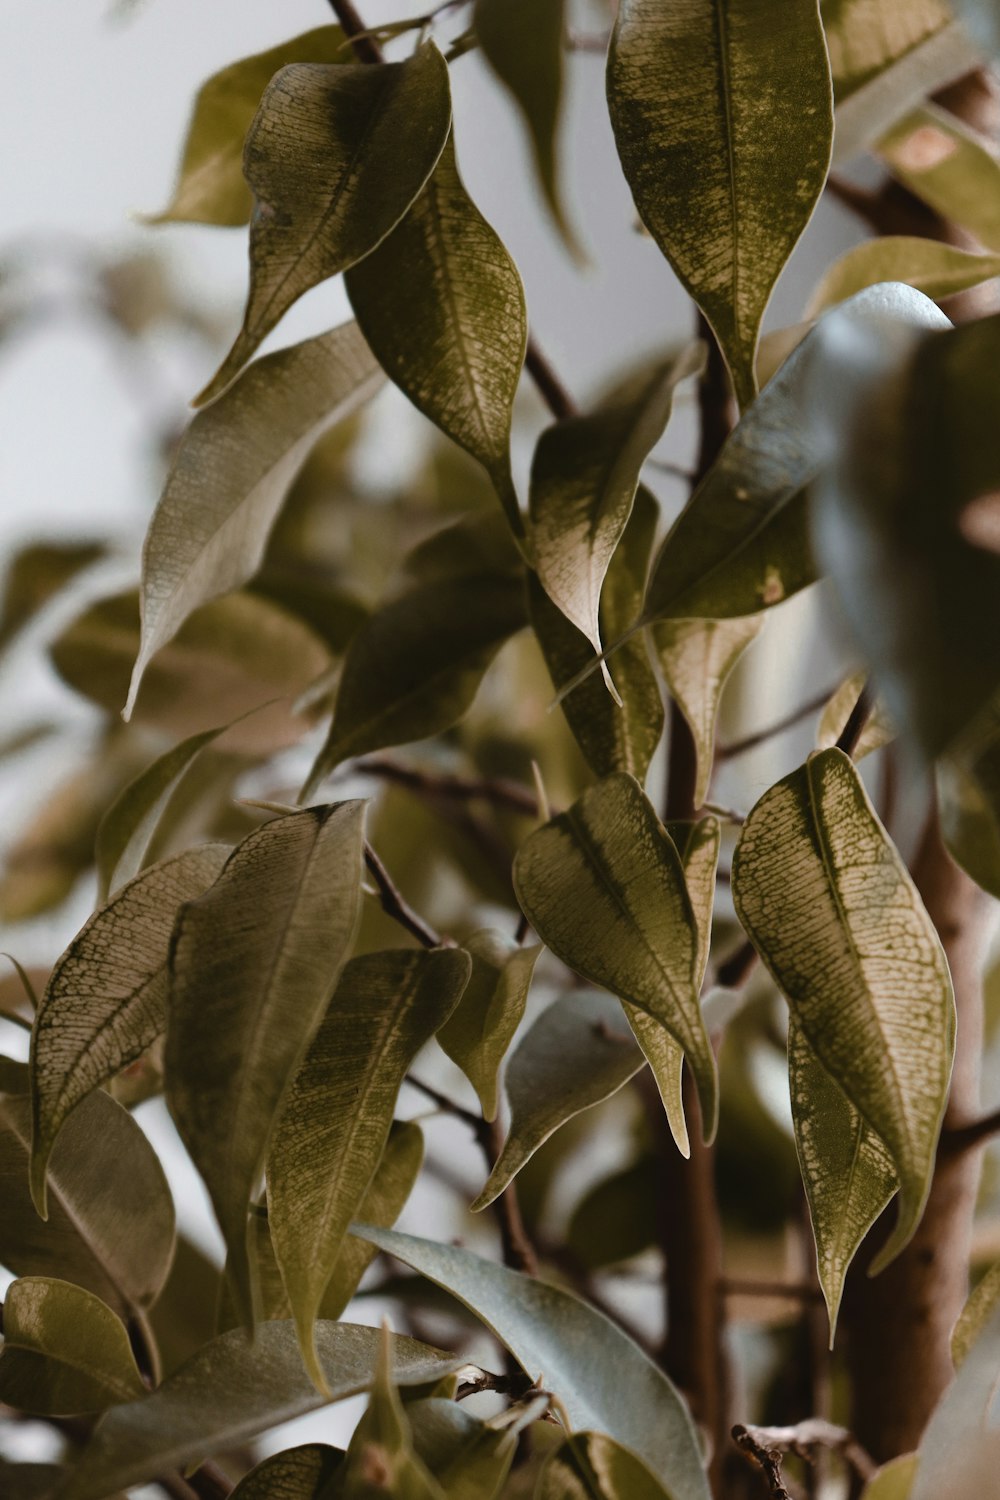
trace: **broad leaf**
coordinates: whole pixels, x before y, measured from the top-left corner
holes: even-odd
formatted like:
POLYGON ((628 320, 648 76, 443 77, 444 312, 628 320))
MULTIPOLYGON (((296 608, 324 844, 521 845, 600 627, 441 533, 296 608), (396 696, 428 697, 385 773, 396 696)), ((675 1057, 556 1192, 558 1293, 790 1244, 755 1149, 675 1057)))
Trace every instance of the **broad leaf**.
POLYGON ((484 1119, 495 1120, 499 1101, 499 1070, 523 1016, 535 963, 541 950, 538 946, 523 948, 496 931, 484 929, 473 934, 463 945, 472 958, 471 978, 457 1006, 436 1036, 445 1053, 462 1069, 479 1096, 484 1119))
POLYGON ((493 482, 515 534, 524 531, 511 471, 509 447, 513 405, 524 359, 528 326, 523 290, 517 268, 501 242, 467 194, 457 168, 453 142, 449 139, 425 188, 393 232, 374 251, 346 274, 346 286, 358 323, 384 370, 423 413, 483 465, 493 482))
POLYGON ((381 383, 381 375, 356 325, 349 323, 326 334, 272 354, 254 364, 210 410, 197 414, 186 432, 147 533, 143 551, 142 640, 129 691, 126 715, 132 710, 147 663, 197 608, 248 583, 263 561, 268 539, 290 485, 321 434, 372 396, 381 383))
POLYGON ((410 1424, 393 1380, 391 1334, 383 1324, 374 1379, 367 1408, 353 1435, 345 1458, 341 1493, 344 1500, 375 1500, 382 1495, 390 1495, 401 1500, 445 1500, 443 1492, 413 1449, 410 1424))
POLYGON ((630 776, 615 774, 583 794, 573 807, 531 834, 519 850, 514 863, 514 884, 522 909, 541 939, 572 969, 652 1016, 682 1046, 697 1085, 706 1140, 714 1135, 718 1105, 715 1058, 699 1007, 698 928, 678 851, 636 782, 630 776))
POLYGON ((165 1059, 165 1091, 177 1128, 208 1188, 227 1247, 234 1290, 241 1317, 252 1320, 251 1272, 247 1249, 247 1214, 282 1098, 322 1018, 352 944, 359 913, 365 803, 349 802, 277 818, 253 832, 233 853, 213 888, 181 910, 170 955, 170 1006, 165 1059))
POLYGON ((250 235, 250 285, 243 325, 229 354, 197 402, 202 405, 221 393, 292 304, 313 286, 345 270, 373 250, 398 223, 426 183, 444 147, 452 122, 447 65, 432 42, 404 62, 378 65, 293 64, 280 70, 268 86, 246 140, 243 168, 256 200, 250 235))
POLYGON ((870 286, 886 282, 902 282, 915 288, 934 301, 939 301, 1000 276, 1000 254, 977 254, 926 238, 899 235, 883 237, 864 242, 848 251, 828 268, 810 297, 805 317, 812 318, 870 286))
POLYGON ((900 1186, 898 1221, 875 1266, 884 1266, 904 1247, 919 1222, 932 1176, 939 1129, 947 1098, 954 1047, 954 1002, 947 962, 936 932, 902 860, 875 815, 853 763, 840 750, 821 751, 763 795, 746 820, 733 859, 732 894, 739 919, 788 1000, 795 1021, 821 1063, 888 1150, 900 1186))
POLYGON ((20 1410, 47 1416, 68 1416, 104 1411, 108 1406, 140 1397, 146 1392, 123 1323, 96 1295, 68 1282, 32 1275, 14 1282, 5 1293, 3 1309, 3 1345, 0 1354, 0 1400, 20 1410))
POLYGON ((577 1432, 571 1436, 547 1459, 536 1490, 536 1500, 672 1500, 672 1496, 653 1476, 646 1465, 628 1449, 601 1432, 577 1432))
POLYGON ((180 905, 202 895, 218 876, 230 852, 223 844, 210 844, 193 849, 158 864, 132 880, 91 917, 57 963, 44 992, 34 1027, 31 1060, 33 1125, 32 1148, 32 1193, 41 1213, 45 1212, 47 1162, 66 1117, 90 1094, 141 1056, 166 1029, 168 984, 167 963, 171 936, 180 905))
POLYGON ((286 1097, 267 1159, 269 1221, 274 1247, 297 1327, 307 1369, 318 1384, 323 1377, 311 1334, 323 1294, 341 1252, 348 1229, 375 1174, 387 1142, 399 1090, 413 1058, 453 1011, 469 978, 472 960, 460 949, 426 951, 409 949, 364 954, 348 963, 286 1097))
POLYGON ((1000 1310, 995 1309, 967 1354, 952 1384, 948 1387, 932 1415, 920 1442, 917 1474, 908 1500, 937 1500, 946 1495, 953 1500, 974 1500, 995 1488, 997 1468, 1000 1463, 1000 1432, 995 1424, 997 1373, 1000 1362, 1000 1310))
POLYGON ((894 177, 943 218, 957 222, 987 249, 1000 250, 1000 209, 996 206, 1000 189, 1000 163, 980 135, 943 108, 930 103, 906 116, 878 144, 878 150, 894 177))
POLYGON ((232 1492, 233 1500, 334 1500, 339 1480, 343 1475, 343 1451, 318 1443, 311 1443, 282 1451, 262 1461, 237 1484, 232 1492))
POLYGON ((623 0, 613 34, 608 66, 608 99, 619 155, 642 220, 715 331, 730 368, 740 407, 748 405, 756 392, 755 355, 762 320, 772 289, 809 219, 825 183, 833 139, 832 93, 826 48, 816 0, 786 0, 779 8, 765 0, 692 0, 666 6, 659 0, 623 0))
POLYGON ((687 1407, 669 1380, 620 1328, 571 1293, 485 1260, 463 1249, 397 1233, 356 1226, 371 1242, 451 1292, 492 1331, 533 1378, 543 1371, 546 1386, 560 1396, 574 1428, 600 1431, 634 1452, 668 1487, 673 1500, 708 1500, 709 1491, 700 1449, 687 1407))

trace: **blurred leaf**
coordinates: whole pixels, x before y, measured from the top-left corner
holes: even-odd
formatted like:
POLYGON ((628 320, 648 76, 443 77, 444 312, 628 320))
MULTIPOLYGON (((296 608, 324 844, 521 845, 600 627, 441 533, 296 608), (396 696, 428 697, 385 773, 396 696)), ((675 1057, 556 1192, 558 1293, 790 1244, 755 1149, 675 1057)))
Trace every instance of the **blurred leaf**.
POLYGON ((313 1324, 351 1223, 374 1176, 388 1139, 398 1093, 412 1060, 456 1006, 469 977, 472 961, 462 949, 444 948, 430 951, 404 949, 363 955, 348 963, 285 1098, 267 1157, 269 1220, 275 1251, 296 1323, 306 1367, 318 1384, 323 1377, 312 1338, 313 1324))
POLYGON ((934 104, 927 104, 909 114, 878 142, 878 151, 896 179, 942 217, 961 225, 988 249, 1000 250, 1000 209, 996 208, 1000 191, 1000 164, 985 140, 948 111, 934 104))
POLYGON ((405 1409, 414 1450, 434 1477, 448 1500, 498 1500, 518 1446, 518 1432, 523 1424, 517 1420, 496 1425, 480 1420, 454 1401, 432 1397, 424 1399, 407 1401, 405 1409))
POLYGON ((243 169, 256 199, 250 234, 250 285, 243 325, 224 363, 195 403, 201 406, 220 394, 297 299, 317 284, 347 269, 374 249, 398 223, 426 183, 444 147, 452 122, 447 64, 431 41, 401 64, 291 64, 277 73, 266 89, 246 140, 243 169))
POLYGON ((402 1500, 444 1500, 443 1492, 413 1450, 409 1421, 393 1381, 391 1336, 386 1325, 382 1327, 375 1375, 367 1408, 352 1437, 345 1459, 341 1493, 345 1500, 377 1500, 384 1495, 402 1500))
POLYGON ((321 1021, 353 941, 359 910, 365 803, 349 802, 279 817, 257 829, 234 851, 217 881, 204 896, 182 907, 171 948, 169 1019, 165 1057, 165 1091, 177 1128, 208 1188, 227 1247, 234 1291, 242 1319, 253 1318, 252 1278, 247 1248, 248 1210, 282 1098, 321 1021))
POLYGON ((888 1149, 900 1185, 899 1212, 894 1232, 874 1264, 885 1266, 908 1241, 920 1220, 932 1176, 939 1128, 947 1098, 954 1047, 954 1002, 947 962, 939 938, 901 858, 876 817, 852 761, 838 749, 821 751, 763 795, 744 823, 733 859, 732 896, 740 921, 790 1004, 792 1015, 818 1059, 888 1149))
POLYGON ((1000 701, 994 700, 979 718, 952 755, 939 762, 937 768, 938 809, 942 834, 952 857, 987 892, 1000 899, 1000 701))
POLYGON ((728 362, 740 407, 747 407, 756 392, 754 365, 760 326, 772 289, 811 215, 825 182, 833 141, 832 91, 824 35, 814 0, 786 0, 782 6, 762 8, 756 0, 730 0, 723 8, 711 0, 689 0, 683 7, 663 6, 659 0, 623 0, 612 37, 607 83, 611 119, 622 164, 642 220, 714 330, 728 362))
POLYGON ((458 1005, 436 1035, 445 1053, 462 1069, 479 1096, 484 1118, 489 1121, 496 1119, 499 1101, 499 1077, 501 1065, 523 1016, 534 967, 541 950, 539 946, 523 948, 497 931, 486 929, 475 932, 463 945, 472 958, 471 976, 458 1005))
POLYGON ((219 1299, 222 1276, 221 1269, 191 1240, 181 1232, 177 1238, 169 1275, 149 1315, 149 1320, 165 1375, 171 1374, 216 1334, 215 1312, 219 1299))
POLYGON ((319 1443, 312 1443, 284 1450, 265 1459, 240 1481, 232 1492, 233 1500, 332 1500, 338 1489, 338 1482, 343 1476, 344 1451, 319 1443))
POLYGON ((106 551, 105 544, 96 541, 62 542, 47 541, 27 544, 14 553, 6 569, 0 618, 0 649, 4 646, 78 573, 102 557, 106 551))
POLYGON ((969 33, 990 58, 1000 54, 1000 11, 995 0, 950 0, 953 10, 967 28, 969 33))
POLYGON ((409 551, 403 565, 407 575, 417 584, 448 581, 467 575, 488 573, 521 575, 524 566, 521 555, 502 519, 493 510, 466 514, 456 521, 432 533, 409 551))
POLYGON ((952 1356, 956 1369, 962 1365, 972 1347, 995 1312, 1000 1299, 1000 1262, 995 1262, 982 1276, 968 1298, 952 1334, 951 1343, 952 1356))
POLYGON ((516 266, 500 240, 469 197, 458 172, 453 142, 450 138, 422 192, 387 239, 347 273, 345 284, 360 328, 383 368, 419 410, 483 465, 491 477, 514 532, 523 535, 523 525, 510 467, 510 435, 513 405, 524 359, 527 325, 523 290, 516 266))
POLYGON ((936 302, 1000 276, 1000 254, 976 254, 921 237, 898 235, 865 241, 849 250, 827 269, 810 297, 805 316, 812 318, 870 286, 885 282, 900 282, 910 285, 936 302))
POLYGON ((536 1492, 536 1500, 672 1500, 672 1495, 651 1474, 647 1466, 628 1449, 603 1433, 593 1432, 574 1432, 546 1461, 536 1492))
POLYGON ((0 1355, 0 1400, 20 1410, 48 1416, 66 1416, 99 1412, 116 1403, 130 1401, 145 1394, 145 1388, 133 1355, 126 1330, 119 1318, 95 1294, 64 1281, 34 1276, 14 1281, 5 1294, 3 1308, 3 1346, 0 1355))
POLYGON ((657 1242, 656 1185, 659 1168, 658 1158, 646 1155, 628 1167, 603 1178, 585 1194, 575 1208, 566 1233, 567 1245, 579 1262, 590 1270, 601 1270, 637 1255, 657 1242))
POLYGON ((910 1500, 917 1472, 919 1459, 917 1454, 912 1453, 899 1456, 880 1467, 868 1482, 863 1490, 861 1500, 910 1500))
MULTIPOLYGON (((865 686, 867 678, 865 672, 860 672, 847 679, 833 694, 823 709, 817 729, 817 749, 827 749, 836 745, 865 686)), ((889 743, 895 738, 895 732, 880 702, 876 703, 862 730, 857 744, 852 753, 852 758, 857 762, 889 743)))
POLYGON ((950 1500, 973 1500, 994 1488, 1000 1456, 1000 1432, 991 1421, 996 1394, 997 1370, 1000 1363, 1000 1310, 995 1309, 969 1350, 955 1378, 936 1407, 921 1438, 916 1476, 907 1500, 938 1500, 946 1494, 950 1500))
POLYGON ((594 1428, 626 1446, 668 1484, 674 1500, 708 1500, 709 1491, 700 1449, 687 1406, 667 1378, 627 1335, 600 1313, 570 1293, 454 1247, 398 1233, 358 1226, 356 1230, 382 1249, 450 1291, 489 1327, 531 1377, 543 1372, 546 1386, 561 1398, 574 1428, 594 1428))

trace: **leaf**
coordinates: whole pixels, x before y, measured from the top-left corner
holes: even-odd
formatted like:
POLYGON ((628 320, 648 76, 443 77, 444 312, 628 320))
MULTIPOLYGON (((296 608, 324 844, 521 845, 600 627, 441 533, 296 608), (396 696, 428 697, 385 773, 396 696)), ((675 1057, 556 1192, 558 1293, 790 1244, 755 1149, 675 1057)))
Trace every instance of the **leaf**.
POLYGON ((620 1005, 609 996, 582 991, 557 998, 528 1029, 512 1056, 505 1081, 510 1108, 510 1124, 504 1146, 483 1189, 471 1207, 478 1212, 494 1201, 544 1142, 567 1121, 611 1096, 643 1067, 644 1058, 624 1026, 620 1005))
POLYGON ((764 621, 759 614, 720 620, 669 620, 654 627, 653 636, 662 669, 670 692, 684 716, 695 742, 697 761, 697 774, 693 800, 695 807, 700 807, 707 796, 713 767, 716 720, 723 689, 736 664, 761 631, 764 621))
POLYGON ((953 1331, 951 1341, 952 1356, 956 1369, 960 1368, 977 1339, 993 1316, 1000 1301, 1000 1262, 995 1262, 982 1276, 969 1296, 953 1331))
POLYGON ((142 639, 129 690, 126 717, 132 712, 146 666, 158 650, 174 637, 193 611, 248 582, 263 562, 269 536, 291 484, 322 433, 371 398, 383 380, 356 324, 348 323, 330 332, 270 355, 255 363, 210 409, 195 416, 183 439, 146 536, 143 552, 142 639))
POLYGON ((1000 276, 1000 254, 976 254, 921 237, 898 235, 866 241, 848 251, 828 268, 810 297, 805 316, 812 318, 870 286, 884 282, 901 282, 912 286, 936 302, 1000 276))
POLYGON ((52 1275, 78 1284, 122 1314, 153 1304, 166 1279, 174 1248, 174 1209, 168 1185, 157 1155, 129 1113, 102 1091, 86 1098, 66 1124, 49 1160, 47 1221, 40 1219, 31 1200, 28 1175, 31 1116, 28 1098, 0 1099, 0 1200, 5 1205, 0 1221, 0 1262, 16 1275, 52 1275))
POLYGON ((87 541, 46 541, 27 544, 15 552, 6 567, 0 616, 0 648, 4 647, 79 573, 101 558, 105 551, 104 543, 87 541))
POLYGON ((919 1462, 917 1453, 903 1454, 881 1466, 867 1483, 862 1493, 861 1500, 910 1500, 919 1462))
POLYGON ((250 219, 253 200, 242 171, 244 139, 256 113, 265 89, 276 72, 288 63, 322 62, 335 63, 346 59, 343 33, 337 25, 314 29, 266 51, 241 59, 211 76, 199 89, 189 122, 176 186, 168 208, 147 220, 152 223, 191 222, 238 227, 250 219))
POLYGON ((958 1500, 975 1500, 976 1496, 986 1495, 994 1485, 1000 1457, 1000 1433, 991 1420, 996 1399, 997 1372, 1000 1361, 1000 1311, 995 1310, 967 1354, 955 1378, 933 1412, 921 1439, 917 1471, 909 1500, 938 1500, 943 1494, 958 1500))
POLYGON ((657 1243, 655 1187, 660 1169, 659 1160, 646 1154, 633 1164, 598 1181, 579 1201, 573 1211, 566 1234, 567 1246, 580 1265, 591 1271, 603 1270, 635 1256, 657 1243))
MULTIPOLYGON (((363 1391, 370 1385, 379 1337, 378 1330, 345 1323, 321 1323, 316 1333, 331 1395, 321 1395, 303 1371, 293 1325, 289 1321, 260 1324, 252 1344, 241 1329, 228 1332, 207 1345, 148 1397, 111 1410, 77 1458, 57 1494, 58 1500, 103 1500, 110 1490, 138 1485, 167 1470, 199 1463, 209 1454, 236 1449, 271 1427, 363 1391)), ((461 1367, 462 1362, 414 1340, 398 1335, 393 1336, 395 1380, 400 1384, 425 1384, 461 1367)))
POLYGON ((878 150, 894 177, 942 217, 956 221, 988 249, 1000 250, 1000 213, 995 205, 1000 188, 1000 163, 978 134, 942 107, 929 103, 907 115, 878 142, 878 150))
POLYGON ((671 1500, 671 1496, 653 1476, 646 1465, 628 1449, 604 1434, 596 1432, 574 1432, 547 1459, 536 1490, 536 1500, 671 1500))
POLYGON ((866 1234, 898 1189, 898 1181, 887 1147, 847 1098, 840 1085, 822 1065, 797 1023, 790 1023, 788 1042, 789 1085, 796 1146, 816 1244, 818 1273, 828 1310, 832 1346, 847 1271, 866 1234))
POLYGON ((409 1421, 393 1381, 391 1336, 386 1325, 382 1327, 375 1374, 366 1411, 354 1433, 345 1460, 341 1493, 344 1500, 376 1500, 387 1494, 402 1500, 445 1500, 442 1491, 413 1450, 409 1421))
POLYGON ((697 1437, 687 1407, 668 1379, 620 1328, 571 1293, 483 1259, 463 1249, 389 1231, 356 1226, 354 1231, 449 1291, 495 1334, 529 1375, 543 1373, 546 1386, 560 1396, 574 1428, 597 1429, 627 1447, 669 1486, 673 1500, 708 1500, 708 1487, 697 1437))
POLYGON ((343 1451, 324 1444, 312 1443, 288 1449, 273 1455, 260 1463, 238 1483, 232 1493, 233 1500, 333 1500, 339 1479, 343 1476, 343 1451))
POLYGON ((937 768, 937 801, 942 836, 952 857, 985 891, 1000 898, 1000 702, 994 699, 951 755, 939 762, 937 768))
POLYGON ((792 1015, 819 1060, 888 1150, 900 1185, 896 1229, 872 1267, 880 1270, 904 1247, 919 1222, 930 1185, 940 1124, 947 1098, 954 1048, 954 1002, 947 962, 937 934, 903 862, 876 817, 852 761, 838 749, 814 753, 804 765, 766 792, 745 821, 733 859, 732 894, 738 917, 790 1005, 792 1015))
POLYGON ((698 1003, 697 964, 698 931, 679 853, 637 783, 627 775, 615 774, 589 790, 569 809, 529 836, 514 859, 514 885, 522 910, 546 945, 576 972, 649 1014, 669 1032, 684 1051, 697 1084, 706 1140, 714 1135, 718 1104, 715 1058, 698 1003))
POLYGON ((3 1309, 3 1346, 0 1355, 0 1401, 26 1412, 55 1417, 99 1412, 116 1403, 129 1401, 146 1394, 122 1321, 94 1294, 67 1282, 34 1275, 13 1282, 5 1294, 3 1309))
POLYGON ((369 255, 349 270, 344 282, 361 330, 385 371, 420 411, 483 465, 494 484, 515 535, 523 535, 523 524, 510 467, 510 435, 513 407, 526 349, 527 321, 524 294, 517 268, 500 240, 466 192, 456 164, 453 141, 450 137, 425 187, 392 233, 369 255))
POLYGON ((171 936, 180 905, 203 894, 219 874, 230 852, 224 844, 210 844, 186 851, 155 866, 132 880, 88 920, 56 965, 46 987, 34 1026, 31 1060, 32 1096, 32 1195, 40 1213, 45 1216, 47 1163, 66 1119, 93 1091, 142 1056, 166 1029, 168 984, 167 963, 171 936))
POLYGON ((448 1500, 497 1500, 516 1453, 521 1422, 517 1419, 504 1426, 494 1426, 475 1417, 455 1401, 433 1397, 407 1401, 405 1411, 409 1423, 413 1449, 434 1477, 448 1500))
POLYGON ((308 801, 324 777, 346 759, 389 746, 433 736, 456 724, 471 705, 485 671, 504 642, 525 624, 523 588, 520 578, 486 573, 419 585, 378 611, 357 632, 346 653, 332 727, 301 795, 308 801))
POLYGON ((430 41, 402 64, 291 64, 277 73, 266 89, 245 142, 244 171, 255 198, 250 237, 250 285, 243 325, 224 363, 195 403, 202 406, 220 394, 297 299, 317 284, 345 270, 376 248, 404 215, 426 183, 444 147, 452 122, 447 64, 430 41))
POLYGON ((236 849, 210 891, 181 909, 170 954, 170 1008, 165 1057, 165 1091, 174 1121, 208 1189, 226 1243, 237 1306, 244 1321, 251 1321, 253 1300, 247 1245, 247 1216, 281 1100, 319 1026, 353 941, 359 913, 365 803, 348 802, 278 817, 251 833, 236 849))
POLYGON ((351 1223, 375 1174, 387 1142, 400 1086, 415 1055, 453 1011, 469 978, 472 960, 461 949, 441 949, 429 951, 407 949, 365 954, 348 963, 284 1101, 267 1159, 269 1222, 276 1255, 296 1323, 306 1367, 317 1383, 323 1378, 312 1336, 313 1324, 351 1223))
POLYGON ((489 1121, 496 1119, 499 1101, 499 1071, 525 1010, 533 970, 541 950, 539 946, 523 948, 495 930, 483 929, 473 934, 463 945, 472 958, 471 977, 457 1006, 437 1034, 438 1043, 448 1056, 460 1067, 479 1096, 484 1118, 489 1121))
POLYGON ((822 192, 832 149, 833 121, 831 84, 824 36, 815 0, 787 0, 778 8, 761 0, 689 0, 666 7, 658 0, 623 0, 612 36, 607 82, 609 108, 619 154, 641 218, 680 279, 713 328, 727 360, 741 409, 756 393, 754 363, 761 322, 772 291, 822 192))

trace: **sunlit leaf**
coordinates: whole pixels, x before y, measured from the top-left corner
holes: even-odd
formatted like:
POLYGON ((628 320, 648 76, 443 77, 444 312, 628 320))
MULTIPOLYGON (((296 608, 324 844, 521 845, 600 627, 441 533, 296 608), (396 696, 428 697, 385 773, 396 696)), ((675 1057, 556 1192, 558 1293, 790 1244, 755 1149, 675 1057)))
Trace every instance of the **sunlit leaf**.
MULTIPOLYGON (((866 674, 861 672, 845 680, 826 703, 817 726, 816 745, 818 749, 829 749, 837 743, 848 722, 866 682, 866 674)), ((852 752, 852 758, 857 762, 891 742, 895 736, 895 731, 880 703, 877 702, 862 729, 857 743, 852 752)))
POLYGON ((367 1408, 353 1435, 345 1458, 341 1493, 345 1500, 379 1500, 379 1496, 390 1495, 405 1500, 445 1500, 442 1490, 413 1450, 410 1424, 393 1380, 391 1335, 385 1325, 381 1334, 375 1374, 367 1408))
POLYGON ((30 1276, 14 1282, 5 1293, 3 1309, 3 1346, 0 1355, 0 1401, 23 1411, 50 1416, 63 1416, 99 1412, 116 1403, 130 1401, 146 1393, 123 1323, 96 1295, 70 1283, 39 1276, 30 1276))
POLYGON ((957 1375, 934 1410, 921 1438, 916 1476, 907 1500, 938 1500, 945 1495, 954 1500, 974 1500, 994 1488, 1000 1456, 1000 1433, 994 1419, 998 1366, 1000 1362, 1000 1310, 995 1309, 963 1360, 957 1375))
POLYGON ((264 1460, 240 1481, 232 1492, 233 1500, 332 1500, 337 1480, 342 1476, 344 1455, 342 1451, 320 1443, 311 1443, 282 1451, 264 1460))
POLYGON ((653 1476, 646 1465, 628 1449, 603 1433, 591 1432, 575 1432, 547 1459, 536 1490, 536 1500, 671 1500, 671 1494, 653 1476))
POLYGON ((878 142, 878 151, 898 180, 942 217, 961 225, 988 249, 1000 250, 1000 209, 996 208, 1000 187, 1000 163, 981 136, 948 111, 931 103, 911 112, 878 142))
POLYGON ((541 950, 538 946, 522 948, 499 932, 486 929, 474 933, 463 945, 473 960, 470 979, 460 1002, 436 1035, 440 1046, 464 1072, 479 1096, 484 1119, 495 1120, 499 1101, 499 1070, 524 1013, 535 963, 541 950))
POLYGON ((812 318, 870 286, 884 282, 901 282, 912 286, 933 300, 938 301, 979 285, 1000 275, 1000 255, 974 253, 921 237, 900 235, 883 237, 864 242, 848 251, 827 269, 811 296, 806 311, 806 318, 812 318))

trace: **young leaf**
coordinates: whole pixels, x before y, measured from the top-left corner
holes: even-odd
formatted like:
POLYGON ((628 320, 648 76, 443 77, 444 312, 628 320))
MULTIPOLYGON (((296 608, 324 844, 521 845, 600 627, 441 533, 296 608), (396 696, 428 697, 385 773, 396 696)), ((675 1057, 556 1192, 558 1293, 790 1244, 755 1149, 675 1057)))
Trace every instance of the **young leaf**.
POLYGON ((515 535, 523 535, 523 525, 510 467, 510 435, 513 404, 524 360, 527 336, 527 317, 520 275, 501 241, 468 196, 458 171, 453 141, 450 137, 428 182, 403 219, 381 245, 349 271, 344 281, 359 325, 382 367, 419 410, 483 465, 493 482, 515 535))
MULTIPOLYGON (((835 746, 845 728, 867 680, 863 672, 846 679, 830 698, 823 709, 817 728, 816 748, 827 749, 835 746)), ((851 757, 857 762, 890 742, 896 735, 881 704, 877 702, 862 730, 851 757)))
POLYGON ((546 1460, 536 1491, 536 1500, 671 1500, 671 1496, 636 1455, 603 1433, 591 1432, 574 1432, 546 1460))
POLYGON ((349 802, 278 817, 250 834, 235 850, 215 884, 205 895, 182 908, 171 948, 169 1018, 165 1056, 165 1092, 176 1125, 209 1190, 228 1250, 234 1290, 242 1319, 252 1321, 253 1298, 247 1244, 247 1217, 281 1099, 318 1027, 351 948, 359 912, 365 803, 349 802))
POLYGON ((232 1500, 333 1500, 337 1484, 343 1474, 344 1451, 319 1443, 311 1443, 288 1449, 273 1455, 260 1463, 238 1483, 232 1493, 232 1500))
POLYGON ((522 948, 498 932, 486 929, 474 933, 464 945, 472 960, 471 977, 455 1010, 437 1033, 438 1043, 449 1057, 462 1069, 479 1096, 484 1119, 495 1120, 499 1101, 499 1070, 524 1013, 534 966, 542 948, 537 946, 522 948))
POLYGON ((34 1027, 31 1056, 32 1100, 32 1194, 40 1213, 45 1217, 47 1164, 54 1144, 68 1116, 90 1093, 139 1058, 167 1028, 168 948, 180 905, 201 896, 218 876, 231 850, 222 844, 197 847, 162 862, 135 878, 91 917, 57 963, 45 989, 34 1027))
POLYGON ((806 318, 812 318, 870 286, 885 282, 900 282, 910 285, 936 302, 1000 276, 1000 255, 974 253, 921 237, 898 235, 866 241, 848 251, 827 269, 811 296, 805 314, 806 318))
POLYGON ((904 865, 874 813, 852 761, 838 749, 814 753, 804 765, 766 792, 746 819, 733 859, 732 894, 739 919, 788 1001, 794 1018, 818 1059, 887 1148, 899 1183, 899 1212, 895 1230, 874 1265, 886 1265, 907 1242, 919 1222, 930 1185, 939 1130, 947 1097, 954 1047, 954 1002, 947 962, 937 934, 904 865))
POLYGON ((715 1058, 699 1007, 697 977, 698 931, 679 853, 637 783, 625 774, 615 774, 588 791, 569 809, 529 836, 514 860, 514 884, 522 909, 539 936, 570 968, 648 1013, 664 1027, 682 1047, 697 1083, 706 1140, 714 1136, 718 1105, 715 1058))
POLYGON ((620 1328, 571 1293, 483 1259, 463 1249, 389 1231, 356 1226, 354 1231, 452 1293, 508 1348, 525 1371, 534 1375, 543 1372, 546 1386, 560 1396, 574 1429, 595 1429, 633 1451, 668 1488, 673 1500, 708 1500, 709 1492, 700 1448, 687 1406, 668 1379, 620 1328))
POLYGON ((313 286, 347 269, 374 249, 398 223, 426 183, 444 147, 452 124, 447 64, 430 41, 404 62, 375 65, 292 64, 279 71, 268 86, 246 140, 243 168, 256 200, 250 235, 250 285, 243 325, 229 354, 195 404, 205 404, 223 391, 292 304, 313 286))
POLYGON ((294 1316, 307 1369, 317 1384, 324 1378, 311 1334, 323 1294, 343 1247, 346 1233, 374 1176, 388 1139, 398 1093, 413 1058, 455 1008, 471 973, 471 959, 460 949, 408 950, 368 953, 348 963, 284 1102, 267 1159, 269 1222, 275 1251, 294 1316))
POLYGON ((345 1459, 341 1493, 344 1500, 375 1500, 380 1495, 400 1496, 400 1500, 446 1500, 442 1490, 413 1450, 409 1420, 393 1381, 391 1336, 387 1326, 383 1324, 374 1379, 367 1409, 353 1435, 345 1459))
POLYGON ((955 116, 937 105, 927 104, 909 114, 878 142, 878 150, 894 177, 943 218, 957 222, 988 249, 1000 251, 1000 210, 996 207, 1000 186, 1000 163, 981 137, 955 116))
POLYGON ((713 327, 729 365, 740 407, 747 406, 756 392, 755 357, 761 321, 775 283, 805 227, 824 186, 833 140, 832 90, 825 43, 816 0, 787 0, 778 8, 764 0, 689 0, 665 7, 659 0, 622 0, 608 59, 608 100, 617 146, 640 216, 678 276, 713 327))
POLYGON ((292 482, 322 433, 371 398, 383 379, 355 323, 262 358, 209 410, 196 415, 186 432, 147 533, 143 551, 142 638, 129 689, 126 716, 131 713, 146 666, 198 607, 245 585, 260 567, 275 520, 292 482))
POLYGON ((448 1500, 498 1500, 518 1446, 519 1419, 502 1426, 494 1426, 471 1415, 463 1406, 439 1396, 406 1402, 405 1412, 410 1428, 413 1450, 434 1476, 448 1500))
POLYGON ((37 1275, 16 1280, 4 1294, 3 1345, 0 1355, 0 1401, 28 1413, 57 1417, 99 1412, 116 1403, 130 1401, 146 1393, 123 1323, 95 1294, 66 1282, 37 1275))

